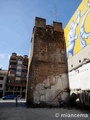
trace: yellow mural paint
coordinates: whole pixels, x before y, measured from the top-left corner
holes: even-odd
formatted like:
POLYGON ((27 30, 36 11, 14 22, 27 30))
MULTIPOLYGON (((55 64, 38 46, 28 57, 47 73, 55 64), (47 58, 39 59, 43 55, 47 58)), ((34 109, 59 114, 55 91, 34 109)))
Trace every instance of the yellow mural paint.
POLYGON ((90 45, 90 1, 88 0, 82 0, 81 4, 79 6, 68 23, 65 28, 64 30, 66 45, 67 53, 67 57, 70 58, 72 57, 82 49, 88 45, 89 43, 90 45))

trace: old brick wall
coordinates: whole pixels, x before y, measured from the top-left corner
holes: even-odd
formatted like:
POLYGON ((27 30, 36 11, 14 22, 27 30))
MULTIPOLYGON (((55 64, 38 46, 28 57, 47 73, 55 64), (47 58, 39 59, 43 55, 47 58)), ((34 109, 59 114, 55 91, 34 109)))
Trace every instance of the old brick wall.
MULTIPOLYGON (((32 50, 30 57, 31 55, 30 59, 29 72, 27 90, 28 90, 27 101, 29 103, 40 103, 40 101, 46 102, 47 103, 53 100, 56 95, 60 92, 64 90, 66 92, 67 88, 69 87, 68 82, 67 70, 67 66, 65 58, 65 45, 64 36, 64 32, 62 28, 62 24, 61 23, 53 22, 53 26, 47 25, 45 25, 46 19, 36 18, 35 24, 33 32, 32 43, 31 52, 32 50), (49 95, 47 93, 51 92, 51 96, 49 99, 49 95), (47 87, 47 83, 49 87, 45 88, 46 85, 47 87), (58 78, 57 80, 57 76, 59 76, 58 78), (42 91, 41 93, 38 91, 42 91), (61 83, 60 81, 61 79, 61 83), (59 86, 58 84, 59 82, 59 86), (61 86, 62 84, 62 88, 61 86), (54 89, 53 87, 54 85, 54 89), (65 77, 62 77, 63 76, 65 77), (56 92, 57 91, 59 92, 56 92), (36 102, 37 101, 39 102, 36 102)), ((67 94, 66 96, 69 94, 66 93, 64 94, 67 94)))

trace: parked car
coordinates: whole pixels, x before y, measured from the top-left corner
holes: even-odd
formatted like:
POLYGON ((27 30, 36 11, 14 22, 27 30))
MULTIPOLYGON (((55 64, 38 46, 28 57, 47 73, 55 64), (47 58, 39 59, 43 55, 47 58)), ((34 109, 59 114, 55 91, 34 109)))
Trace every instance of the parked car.
POLYGON ((8 99, 14 99, 14 96, 12 95, 7 95, 2 97, 3 100, 8 99))

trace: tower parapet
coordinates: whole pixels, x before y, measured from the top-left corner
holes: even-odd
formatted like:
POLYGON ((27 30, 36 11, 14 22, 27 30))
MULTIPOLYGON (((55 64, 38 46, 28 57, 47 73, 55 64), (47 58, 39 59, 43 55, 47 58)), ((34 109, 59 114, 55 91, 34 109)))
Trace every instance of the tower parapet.
POLYGON ((62 29, 62 23, 61 22, 57 22, 53 21, 53 27, 55 31, 61 31, 62 29))
MULTIPOLYGON (((47 19, 36 17, 35 20, 35 25, 33 26, 42 28, 46 29, 46 27, 47 25, 48 26, 47 24, 46 26, 46 20, 47 19)), ((55 31, 62 31, 63 27, 62 29, 62 23, 61 22, 57 22, 53 21, 53 25, 50 25, 49 24, 49 28, 50 26, 54 28, 52 29, 55 31)))
POLYGON ((47 28, 46 27, 46 19, 41 18, 37 17, 35 19, 35 27, 47 28))

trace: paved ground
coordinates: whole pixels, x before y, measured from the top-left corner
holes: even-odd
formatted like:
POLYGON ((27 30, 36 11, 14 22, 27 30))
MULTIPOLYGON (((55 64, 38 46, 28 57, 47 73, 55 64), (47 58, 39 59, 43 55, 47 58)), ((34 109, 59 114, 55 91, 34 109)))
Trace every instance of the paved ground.
POLYGON ((25 102, 24 100, 20 100, 18 101, 18 105, 16 108, 15 100, 0 100, 0 120, 90 120, 90 115, 89 111, 73 109, 56 108, 28 108, 25 106, 25 102), (72 116, 74 117, 69 117, 72 116), (63 114, 65 115, 62 115, 63 114))

